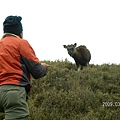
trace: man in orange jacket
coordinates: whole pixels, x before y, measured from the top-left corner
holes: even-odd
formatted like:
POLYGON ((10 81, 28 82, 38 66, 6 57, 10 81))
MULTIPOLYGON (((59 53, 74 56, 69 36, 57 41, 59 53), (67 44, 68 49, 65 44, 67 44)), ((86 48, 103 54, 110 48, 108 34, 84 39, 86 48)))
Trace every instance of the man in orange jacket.
POLYGON ((29 110, 28 105, 26 99, 27 94, 29 93, 31 88, 30 79, 30 74, 32 75, 34 79, 37 79, 45 76, 49 65, 45 63, 41 63, 38 58, 37 58, 33 49, 29 43, 28 42, 28 41, 23 39, 23 34, 22 36, 23 31, 22 24, 21 22, 22 18, 21 16, 8 16, 3 23, 3 28, 4 34, 0 42, 0 112, 4 112, 5 118, 5 120, 18 120, 16 119, 23 120, 27 120, 29 115, 29 110))

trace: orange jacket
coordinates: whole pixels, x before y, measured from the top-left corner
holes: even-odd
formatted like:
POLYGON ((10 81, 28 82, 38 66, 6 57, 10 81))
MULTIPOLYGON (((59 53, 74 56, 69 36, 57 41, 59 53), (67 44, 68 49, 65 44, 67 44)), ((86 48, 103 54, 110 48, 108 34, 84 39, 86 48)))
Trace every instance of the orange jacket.
POLYGON ((40 78, 46 75, 46 71, 45 67, 41 65, 39 60, 36 56, 34 51, 31 46, 26 40, 19 38, 16 36, 12 34, 7 34, 1 39, 0 44, 0 86, 3 85, 7 84, 11 84, 16 85, 23 86, 25 87, 27 92, 29 92, 31 87, 30 80, 30 74, 36 79, 40 78))

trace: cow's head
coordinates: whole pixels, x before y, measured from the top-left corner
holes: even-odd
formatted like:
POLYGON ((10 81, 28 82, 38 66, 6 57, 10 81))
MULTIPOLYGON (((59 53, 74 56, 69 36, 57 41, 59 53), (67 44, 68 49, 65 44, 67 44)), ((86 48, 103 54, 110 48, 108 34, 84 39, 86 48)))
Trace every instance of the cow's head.
POLYGON ((77 44, 78 43, 73 43, 75 44, 67 45, 63 45, 63 47, 67 49, 68 53, 71 57, 74 55, 74 50, 77 44))

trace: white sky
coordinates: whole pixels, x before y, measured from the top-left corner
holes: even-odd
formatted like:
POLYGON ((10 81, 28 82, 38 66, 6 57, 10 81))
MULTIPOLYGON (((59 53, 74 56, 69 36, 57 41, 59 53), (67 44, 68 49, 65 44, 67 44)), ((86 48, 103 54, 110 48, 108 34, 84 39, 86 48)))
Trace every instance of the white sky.
POLYGON ((24 39, 28 40, 35 52, 37 56, 40 60, 52 60, 50 61, 59 60, 64 60, 66 57, 69 61, 74 62, 73 58, 68 55, 67 50, 63 48, 63 44, 72 44, 77 43, 77 45, 86 45, 91 52, 92 58, 90 63, 95 64, 111 63, 120 64, 120 53, 119 55, 120 49, 120 22, 120 0, 19 0, 21 1, 13 0, 1 0, 0 15, 0 35, 3 36, 3 22, 5 18, 9 15, 13 15, 22 16, 22 20, 23 28, 24 39))

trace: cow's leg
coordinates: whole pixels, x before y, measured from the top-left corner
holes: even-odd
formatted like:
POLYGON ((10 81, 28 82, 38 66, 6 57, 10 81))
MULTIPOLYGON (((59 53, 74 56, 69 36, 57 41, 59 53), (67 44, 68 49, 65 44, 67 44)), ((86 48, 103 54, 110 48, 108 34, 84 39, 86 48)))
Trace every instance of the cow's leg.
POLYGON ((80 71, 81 69, 79 66, 77 71, 80 71))
POLYGON ((77 67, 77 71, 80 71, 81 69, 81 65, 78 65, 77 67))
POLYGON ((80 65, 77 63, 76 62, 77 71, 80 71, 80 65))
POLYGON ((83 70, 83 66, 81 66, 81 70, 83 70))

